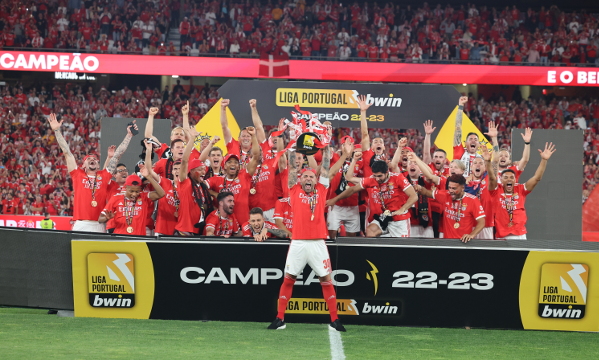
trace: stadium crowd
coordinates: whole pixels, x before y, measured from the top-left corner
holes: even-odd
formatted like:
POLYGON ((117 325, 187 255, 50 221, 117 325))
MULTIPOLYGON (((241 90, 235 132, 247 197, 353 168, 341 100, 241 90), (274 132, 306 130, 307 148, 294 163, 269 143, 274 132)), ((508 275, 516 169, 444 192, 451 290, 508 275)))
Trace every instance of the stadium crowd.
POLYGON ((294 58, 309 59, 330 59, 396 62, 466 62, 491 64, 511 62, 534 65, 563 64, 596 64, 599 41, 597 15, 582 11, 564 12, 554 5, 532 9, 514 6, 499 8, 475 5, 430 5, 426 2, 415 8, 388 2, 381 5, 375 2, 341 3, 329 0, 251 1, 244 2, 208 1, 184 1, 182 9, 179 1, 164 0, 149 2, 123 1, 87 1, 79 0, 14 2, 5 0, 0 3, 0 48, 58 49, 97 52, 179 55, 256 56, 262 53, 287 53, 294 58), (169 29, 178 27, 180 39, 179 49, 166 38, 169 29))
MULTIPOLYGON (((25 88, 20 84, 3 87, 1 97, 0 148, 1 154, 0 183, 2 191, 2 214, 75 215, 74 181, 70 175, 69 164, 61 149, 61 145, 48 120, 51 113, 59 114, 62 135, 78 164, 90 154, 99 153, 102 117, 147 117, 150 108, 155 108, 153 116, 171 119, 173 126, 194 126, 218 99, 218 89, 214 87, 193 88, 187 92, 179 83, 163 90, 138 87, 134 90, 127 88, 112 92, 103 87, 98 90, 76 86, 36 86, 25 88), (180 111, 186 107, 186 115, 180 111)), ((498 148, 510 149, 511 129, 516 128, 528 128, 585 129, 583 201, 599 180, 597 165, 599 158, 599 104, 596 98, 558 98, 550 96, 537 99, 506 101, 500 96, 491 99, 469 96, 462 109, 483 133, 489 133, 491 121, 496 124, 498 148)), ((381 158, 391 160, 400 144, 412 149, 420 158, 426 158, 426 127, 422 129, 369 129, 368 139, 380 139, 382 147, 381 158), (399 140, 405 137, 405 143, 399 140)), ((330 145, 336 154, 333 160, 343 155, 343 143, 347 136, 357 145, 364 141, 364 133, 358 128, 334 128, 330 145)), ((133 173, 134 168, 114 163, 109 176, 125 181, 124 175, 133 173)), ((218 164, 206 168, 206 178, 223 173, 218 164)), ((173 172, 161 159, 158 173, 173 172)), ((242 163, 249 162, 239 150, 228 149, 229 154, 237 152, 242 163)), ((264 126, 265 135, 277 129, 273 126, 264 126)), ((242 134, 241 143, 249 147, 249 138, 242 134)), ((184 149, 183 142, 178 148, 177 157, 181 158, 184 149)), ((210 139, 201 139, 203 148, 208 147, 210 139)), ((200 152, 194 151, 190 159, 200 158, 200 152)), ((402 158, 403 170, 407 170, 406 159, 402 158)), ((265 214, 265 218, 273 220, 273 214, 265 214)), ((216 196, 218 192, 216 187, 210 194, 216 196)), ((209 161, 207 153, 201 162, 209 161)), ((187 137, 180 131, 179 138, 187 137)), ((169 145, 168 139, 159 139, 169 145)), ((263 153, 271 151, 264 147, 263 153)), ((110 153, 116 152, 114 145, 110 153)), ((175 152, 168 153, 174 157, 175 152)))

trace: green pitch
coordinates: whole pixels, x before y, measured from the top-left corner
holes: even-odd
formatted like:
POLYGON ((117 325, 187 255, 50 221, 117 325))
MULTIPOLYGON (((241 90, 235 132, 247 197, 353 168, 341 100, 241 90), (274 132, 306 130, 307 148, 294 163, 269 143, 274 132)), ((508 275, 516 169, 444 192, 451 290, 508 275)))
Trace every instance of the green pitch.
MULTIPOLYGON (((288 323, 285 330, 272 331, 266 330, 267 323, 139 320, 79 318, 65 318, 46 314, 45 310, 9 308, 0 308, 0 359, 8 359, 259 359, 332 359, 332 353, 327 325, 288 323)), ((599 355, 599 333, 590 333, 492 330, 356 326, 348 325, 348 333, 340 333, 346 359, 567 359, 597 359, 599 355)))

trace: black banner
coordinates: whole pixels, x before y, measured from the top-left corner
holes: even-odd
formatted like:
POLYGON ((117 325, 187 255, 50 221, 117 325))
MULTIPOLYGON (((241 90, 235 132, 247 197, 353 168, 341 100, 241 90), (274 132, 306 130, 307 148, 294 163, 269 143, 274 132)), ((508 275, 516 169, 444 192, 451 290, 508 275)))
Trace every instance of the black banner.
POLYGON ((381 84, 353 83, 329 83, 243 80, 229 80, 218 90, 221 97, 231 100, 230 108, 240 127, 252 125, 248 101, 251 97, 257 100, 257 106, 263 122, 270 125, 277 125, 280 118, 291 118, 290 113, 297 104, 303 109, 318 114, 320 122, 331 121, 334 127, 360 127, 360 111, 356 101, 357 95, 365 95, 370 106, 367 112, 368 126, 372 128, 420 129, 425 121, 429 119, 440 122, 444 122, 456 106, 460 95, 453 86, 447 85, 381 84))

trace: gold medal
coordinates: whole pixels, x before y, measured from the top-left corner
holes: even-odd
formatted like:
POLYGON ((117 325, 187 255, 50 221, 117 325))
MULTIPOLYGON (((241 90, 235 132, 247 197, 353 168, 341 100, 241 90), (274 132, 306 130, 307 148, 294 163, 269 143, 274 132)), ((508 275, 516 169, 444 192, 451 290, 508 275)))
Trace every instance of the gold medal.
POLYGON ((178 211, 175 211, 174 213, 174 217, 178 217, 178 211))
POLYGON ((390 216, 391 215, 391 211, 389 210, 385 210, 383 214, 386 216, 390 216))
POLYGON ((312 214, 311 217, 311 221, 315 220, 314 219, 314 214, 312 214))
POLYGON ((97 201, 93 200, 92 199, 91 206, 93 207, 97 207, 97 201))
POLYGON ((253 195, 256 194, 256 189, 255 188, 251 188, 249 192, 251 192, 249 193, 253 195))
POLYGON ((457 229, 460 227, 460 224, 456 222, 455 224, 454 222, 454 228, 457 229))
POLYGON ((133 232, 133 228, 134 227, 131 226, 127 227, 126 231, 129 233, 132 233, 133 232))
POLYGON ((513 222, 510 221, 508 224, 508 227, 512 227, 514 225, 513 222))

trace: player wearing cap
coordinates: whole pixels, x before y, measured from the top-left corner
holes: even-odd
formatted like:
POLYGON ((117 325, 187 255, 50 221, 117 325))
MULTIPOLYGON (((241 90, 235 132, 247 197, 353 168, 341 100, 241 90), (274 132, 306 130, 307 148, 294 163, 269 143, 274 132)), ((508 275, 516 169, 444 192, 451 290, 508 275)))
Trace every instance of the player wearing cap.
POLYGON ((332 271, 331 264, 325 240, 328 236, 325 215, 325 208, 327 188, 329 184, 329 176, 331 153, 329 146, 323 149, 323 158, 320 177, 317 183, 316 176, 316 171, 311 169, 303 169, 298 183, 296 174, 298 170, 295 166, 295 151, 289 152, 290 164, 288 185, 290 196, 290 202, 295 221, 298 226, 294 226, 292 230, 292 239, 287 256, 284 280, 280 289, 277 318, 267 327, 274 330, 285 328, 284 315, 288 302, 291 297, 294 284, 298 276, 308 263, 319 278, 321 284, 324 297, 329 309, 331 319, 330 328, 339 331, 346 331, 337 316, 336 293, 330 275, 332 271))
POLYGON ((51 128, 54 132, 57 141, 64 154, 67 168, 72 179, 74 192, 73 220, 75 220, 72 231, 105 232, 104 224, 100 224, 98 221, 100 214, 106 203, 108 195, 108 188, 110 184, 112 175, 118 161, 127 148, 132 137, 131 127, 138 129, 134 123, 132 126, 127 127, 127 135, 123 141, 116 150, 106 169, 100 170, 99 158, 95 155, 87 155, 83 160, 82 169, 78 168, 76 161, 66 141, 59 130, 63 120, 58 121, 55 114, 50 114, 48 120, 51 128))
MULTIPOLYGON (((198 159, 189 160, 194 144, 191 142, 186 145, 179 172, 179 181, 176 186, 177 195, 179 200, 179 207, 177 213, 177 222, 174 235, 179 236, 195 236, 203 233, 203 228, 205 224, 205 219, 212 209, 212 200, 208 188, 204 182, 203 175, 205 175, 206 165, 198 159)), ((193 134, 195 129, 190 129, 193 134)))
POLYGON ((255 130, 252 126, 246 129, 251 138, 252 146, 251 150, 252 154, 246 168, 241 169, 239 158, 236 153, 228 153, 223 162, 225 176, 212 177, 206 181, 212 195, 215 197, 221 192, 226 191, 232 192, 235 197, 235 214, 237 218, 242 224, 249 220, 249 197, 251 193, 252 176, 255 174, 257 166, 260 160, 260 147, 257 140, 255 130))
POLYGON ((148 214, 152 212, 154 207, 154 201, 159 199, 165 195, 164 191, 149 172, 144 164, 140 164, 140 173, 149 180, 155 190, 147 193, 142 192, 142 180, 137 174, 128 175, 125 185, 126 190, 124 195, 114 195, 102 211, 98 221, 103 224, 110 219, 114 218, 115 226, 114 234, 124 234, 145 236, 148 214))
POLYGON ((479 142, 479 138, 477 134, 472 132, 467 135, 465 147, 462 144, 462 122, 464 105, 467 103, 469 97, 463 96, 459 99, 458 109, 456 113, 454 139, 453 158, 462 161, 466 167, 466 170, 463 176, 469 176, 471 165, 475 157, 481 157, 477 152, 479 142))
POLYGON ((523 155, 516 165, 512 164, 510 151, 506 149, 499 149, 498 139, 497 138, 498 132, 496 123, 492 121, 489 124, 489 132, 485 134, 490 136, 492 143, 494 152, 493 155, 493 166, 496 166, 496 170, 499 182, 501 179, 501 175, 503 171, 510 169, 514 172, 517 183, 529 160, 530 156, 530 144, 532 136, 532 128, 526 128, 524 133, 521 133, 524 143, 523 155))
MULTIPOLYGON (((349 167, 353 167, 355 174, 363 175, 362 166, 361 145, 354 146, 354 141, 350 136, 346 136, 341 139, 342 149, 342 153, 340 157, 331 168, 329 175, 329 179, 331 183, 328 194, 328 199, 333 198, 340 194, 348 188, 354 186, 353 183, 348 182, 345 176, 349 167)), ((347 236, 357 236, 360 231, 360 218, 358 202, 360 196, 357 192, 349 197, 338 201, 329 208, 327 220, 327 224, 330 238, 335 239, 338 231, 342 223, 344 224, 347 236)))
POLYGON ((539 150, 541 161, 534 175, 524 184, 518 184, 516 180, 516 175, 514 171, 510 169, 504 170, 501 176, 501 184, 497 184, 496 188, 490 185, 489 189, 494 203, 496 235, 497 239, 515 240, 520 239, 526 239, 526 227, 527 217, 525 207, 526 198, 541 180, 545 171, 548 160, 556 150, 553 143, 546 143, 543 151, 539 150))
POLYGON ((372 166, 373 173, 370 177, 364 178, 360 178, 356 177, 352 174, 347 173, 347 179, 356 185, 328 202, 330 204, 334 204, 335 202, 363 189, 367 189, 369 196, 369 224, 366 229, 366 237, 410 237, 410 215, 408 211, 413 204, 418 200, 418 196, 411 185, 402 174, 394 173, 390 172, 386 161, 375 161, 372 166))
POLYGON ((218 208, 208 215, 205 228, 204 235, 209 236, 221 236, 227 238, 234 236, 238 237, 242 235, 241 228, 235 216, 234 211, 235 203, 234 194, 230 192, 225 191, 218 194, 217 198, 218 208))
POLYGON ((242 225, 243 237, 253 237, 256 241, 260 242, 264 241, 268 238, 276 237, 283 238, 289 237, 287 231, 282 230, 272 223, 264 220, 263 211, 261 208, 252 208, 250 211, 250 221, 242 225))

